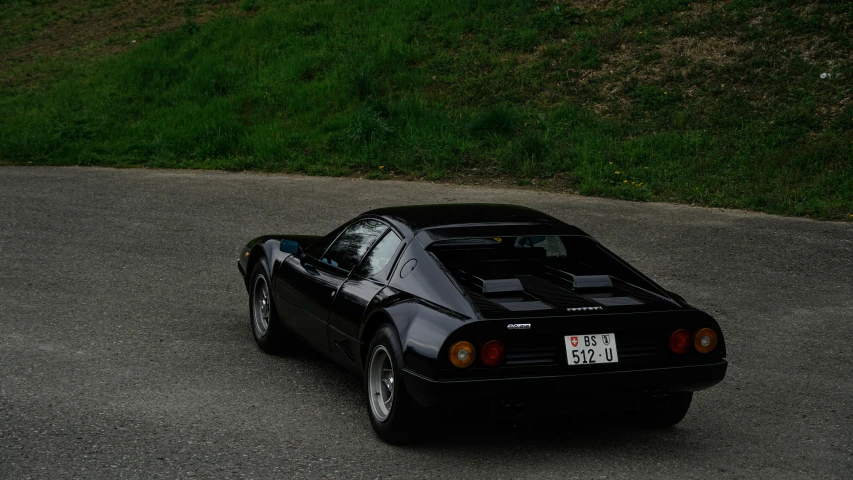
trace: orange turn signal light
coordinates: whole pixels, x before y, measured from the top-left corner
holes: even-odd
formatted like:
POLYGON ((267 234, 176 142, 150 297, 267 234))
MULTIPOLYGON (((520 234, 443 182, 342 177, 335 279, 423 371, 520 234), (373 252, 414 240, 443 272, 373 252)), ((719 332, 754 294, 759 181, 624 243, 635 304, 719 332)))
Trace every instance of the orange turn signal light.
POLYGON ((701 353, 709 353, 715 349, 718 340, 716 332, 710 328, 703 328, 696 332, 694 339, 694 346, 697 351, 701 353))
POLYGON ((465 368, 471 365, 474 361, 476 357, 476 351, 474 347, 470 342, 464 341, 459 341, 452 345, 449 351, 449 357, 452 364, 459 368, 465 368))

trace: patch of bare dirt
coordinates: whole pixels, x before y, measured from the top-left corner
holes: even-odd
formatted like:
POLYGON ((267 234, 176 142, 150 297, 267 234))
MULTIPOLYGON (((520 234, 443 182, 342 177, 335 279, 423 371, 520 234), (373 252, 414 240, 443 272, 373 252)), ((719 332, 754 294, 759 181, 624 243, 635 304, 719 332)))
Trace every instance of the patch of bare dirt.
POLYGON ((668 60, 680 57, 691 62, 697 62, 704 61, 717 66, 721 66, 735 61, 739 55, 748 54, 752 49, 752 45, 742 42, 738 37, 706 37, 702 38, 692 37, 675 37, 661 44, 659 49, 663 59, 668 60))
MULTIPOLYGON (((172 0, 131 0, 119 2, 109 8, 78 11, 79 7, 55 5, 55 9, 78 12, 50 24, 41 30, 32 32, 33 39, 0 54, 0 65, 28 63, 40 57, 54 57, 73 56, 92 57, 117 53, 132 48, 136 42, 179 27, 186 22, 188 17, 185 13, 186 2, 172 0)), ((212 18, 217 11, 235 4, 237 0, 217 0, 192 5, 193 13, 190 18, 198 24, 212 18)), ((69 4, 77 3, 72 0, 59 0, 69 4)))
POLYGON ((677 14, 678 18, 683 21, 688 22, 694 21, 711 13, 716 10, 724 8, 733 2, 732 0, 722 1, 723 2, 714 0, 709 2, 694 2, 690 4, 689 8, 684 11, 677 14))
POLYGON ((602 10, 616 6, 618 4, 613 0, 560 0, 555 2, 553 2, 563 5, 568 8, 576 8, 582 11, 602 10))
POLYGON ((436 181, 420 175, 412 175, 391 173, 384 174, 380 177, 369 177, 361 172, 356 172, 348 177, 377 180, 391 180, 428 182, 436 184, 474 186, 490 188, 497 188, 531 190, 553 193, 578 194, 576 190, 568 185, 564 174, 559 173, 548 179, 522 179, 515 176, 499 173, 485 173, 480 169, 474 168, 448 174, 436 181))
MULTIPOLYGON (((676 37, 667 40, 656 46, 636 43, 623 44, 618 51, 609 56, 601 69, 585 73, 582 82, 598 82, 601 97, 607 99, 607 103, 602 103, 591 106, 597 113, 603 115, 617 115, 626 113, 632 102, 628 96, 628 85, 632 82, 657 85, 666 84, 666 77, 672 74, 674 70, 685 73, 693 66, 705 62, 718 67, 735 62, 752 52, 752 45, 742 42, 738 37, 676 37), (650 56, 655 60, 647 60, 650 56)), ((688 97, 692 96, 692 90, 688 88, 681 93, 688 97)))
MULTIPOLYGON (((601 68, 592 71, 580 72, 578 80, 581 84, 591 83, 597 86, 600 96, 604 101, 590 106, 598 114, 604 116, 618 116, 626 113, 632 103, 628 95, 628 84, 637 81, 648 84, 660 84, 672 72, 674 59, 684 66, 679 69, 684 71, 701 62, 706 62, 718 66, 736 62, 739 56, 749 54, 753 46, 742 42, 737 36, 729 37, 677 37, 669 38, 656 45, 648 43, 627 41, 616 39, 619 46, 609 53, 601 68)), ((720 8, 724 8, 731 1, 715 2, 693 2, 685 11, 675 14, 678 19, 687 23, 696 21, 720 8)), ((692 92, 688 89, 684 94, 689 97, 692 92)), ((597 5, 610 2, 592 2, 597 5)), ((631 33, 641 35, 640 31, 631 33)))

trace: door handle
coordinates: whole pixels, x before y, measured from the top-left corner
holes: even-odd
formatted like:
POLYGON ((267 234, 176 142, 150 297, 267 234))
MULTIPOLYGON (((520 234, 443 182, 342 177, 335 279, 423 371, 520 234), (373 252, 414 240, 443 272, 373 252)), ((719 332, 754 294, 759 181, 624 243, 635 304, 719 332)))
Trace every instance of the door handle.
POLYGON ((331 297, 334 298, 336 293, 334 290, 331 293, 331 297))
POLYGON ((307 262, 302 262, 302 265, 305 270, 309 273, 313 275, 319 275, 319 273, 313 265, 307 262))

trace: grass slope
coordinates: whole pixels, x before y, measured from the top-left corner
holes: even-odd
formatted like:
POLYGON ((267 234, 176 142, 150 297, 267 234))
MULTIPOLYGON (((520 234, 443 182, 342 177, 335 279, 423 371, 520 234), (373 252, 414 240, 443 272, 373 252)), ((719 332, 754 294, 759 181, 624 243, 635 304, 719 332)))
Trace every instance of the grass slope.
MULTIPOLYGON (((0 60, 12 73, 0 89, 0 162, 266 170, 329 175, 361 174, 376 178, 400 175, 440 178, 510 176, 520 182, 571 188, 585 194, 640 200, 665 200, 836 219, 853 219, 853 2, 778 0, 688 1, 684 0, 584 1, 509 0, 379 1, 372 0, 276 1, 247 0, 200 20, 193 2, 183 4, 180 28, 131 46, 131 51, 94 60, 48 55, 35 60, 11 59, 9 52, 25 50, 28 40, 19 36, 0 42, 0 60)), ((42 4, 2 1, 23 19, 42 4)), ((13 25, 8 15, 0 24, 13 25)))

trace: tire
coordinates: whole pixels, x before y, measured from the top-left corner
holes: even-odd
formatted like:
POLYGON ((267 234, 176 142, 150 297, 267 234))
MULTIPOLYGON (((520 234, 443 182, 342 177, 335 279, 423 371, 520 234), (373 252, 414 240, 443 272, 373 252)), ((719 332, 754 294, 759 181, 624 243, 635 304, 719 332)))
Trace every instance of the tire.
POLYGON ((364 378, 364 391, 367 401, 367 408, 371 426, 378 437, 385 442, 396 445, 410 443, 420 437, 416 420, 418 414, 416 405, 405 386, 402 371, 403 360, 402 348, 395 329, 389 324, 383 324, 375 333, 369 347, 364 378), (390 389, 388 380, 390 375, 390 389))
POLYGON ((256 343, 260 349, 267 353, 274 354, 281 352, 285 334, 283 326, 280 321, 271 293, 271 284, 268 272, 268 265, 266 259, 261 258, 253 267, 249 279, 249 312, 250 326, 256 343))
POLYGON ((681 422, 685 417, 691 404, 693 396, 693 392, 673 392, 668 394, 665 400, 655 408, 638 412, 635 420, 639 425, 650 428, 669 428, 681 422))

